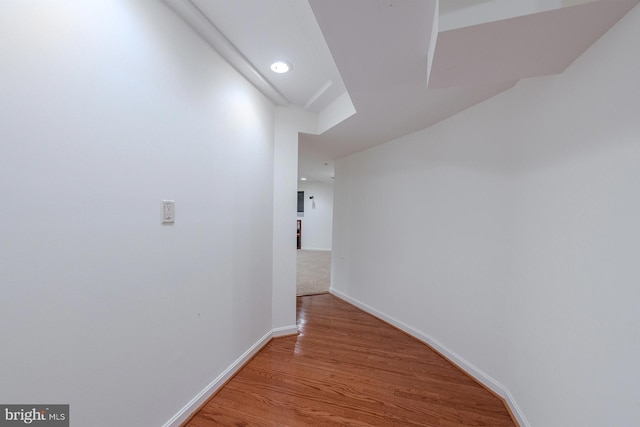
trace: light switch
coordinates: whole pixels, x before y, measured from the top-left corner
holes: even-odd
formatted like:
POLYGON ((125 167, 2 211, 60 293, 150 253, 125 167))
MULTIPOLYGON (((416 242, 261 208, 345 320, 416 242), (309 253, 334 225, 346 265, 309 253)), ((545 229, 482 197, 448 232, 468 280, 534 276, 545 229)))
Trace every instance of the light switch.
POLYGON ((175 223, 175 201, 171 200, 162 200, 162 224, 171 224, 175 223))

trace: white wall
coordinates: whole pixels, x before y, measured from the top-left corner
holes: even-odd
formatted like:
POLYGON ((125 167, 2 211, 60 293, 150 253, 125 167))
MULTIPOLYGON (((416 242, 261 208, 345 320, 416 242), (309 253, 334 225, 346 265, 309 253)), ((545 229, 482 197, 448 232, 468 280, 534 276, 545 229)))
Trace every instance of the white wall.
POLYGON ((288 334, 296 332, 296 222, 297 198, 298 146, 298 132, 317 133, 317 115, 293 106, 276 108, 275 129, 274 195, 273 237, 273 271, 272 324, 279 334, 288 334))
POLYGON ((16 0, 0 1, 0 118, 0 192, 3 202, 0 211, 0 343, 0 403, 70 403, 72 426, 158 426, 164 423, 272 328, 273 168, 274 107, 221 59, 162 2, 141 0, 99 1, 52 0, 35 5, 16 0), (160 226, 160 200, 176 200, 177 223, 173 226, 160 226))
POLYGON ((640 119, 640 57, 633 53, 640 51, 640 8, 636 7, 561 75, 522 81, 509 91, 433 127, 339 161, 336 167, 332 285, 335 289, 430 338, 509 391, 520 408, 521 420, 533 426, 633 426, 640 420, 640 339, 640 242, 640 119))
POLYGON ((302 249, 313 250, 331 250, 332 246, 333 204, 333 184, 319 181, 301 181, 298 185, 298 191, 305 191, 304 210, 304 216, 297 218, 302 220, 302 249), (310 199, 311 195, 315 199, 310 199))

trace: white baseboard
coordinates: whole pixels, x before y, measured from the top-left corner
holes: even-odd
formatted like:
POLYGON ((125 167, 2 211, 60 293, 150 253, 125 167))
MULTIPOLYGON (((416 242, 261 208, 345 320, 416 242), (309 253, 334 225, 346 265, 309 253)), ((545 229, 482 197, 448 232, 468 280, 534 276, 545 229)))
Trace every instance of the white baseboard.
POLYGON ((295 325, 293 326, 289 326, 276 328, 272 329, 271 334, 273 338, 283 337, 284 336, 295 335, 298 333, 297 326, 295 325))
POLYGON ((517 420, 521 427, 529 427, 530 425, 508 389, 490 376, 427 334, 400 321, 374 308, 335 289, 331 288, 330 292, 336 296, 372 315, 392 325, 405 332, 434 349, 475 379, 502 398, 509 407, 509 409, 517 420))
POLYGON ((306 247, 302 247, 301 250, 319 251, 329 251, 329 252, 333 249, 329 248, 322 248, 306 247))
POLYGON ((257 353, 273 338, 280 337, 297 333, 297 326, 292 326, 282 327, 273 329, 263 336, 216 378, 199 393, 169 420, 162 427, 178 427, 191 416, 191 414, 197 410, 232 377, 257 353))

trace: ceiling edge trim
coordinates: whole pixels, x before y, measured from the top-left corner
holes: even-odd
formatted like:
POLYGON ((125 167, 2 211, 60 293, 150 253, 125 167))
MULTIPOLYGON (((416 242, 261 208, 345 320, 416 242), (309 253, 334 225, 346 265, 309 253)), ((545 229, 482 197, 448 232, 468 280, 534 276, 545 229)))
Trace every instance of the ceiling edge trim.
POLYGON ((436 0, 434 7, 435 8, 434 13, 432 29, 427 56, 427 82, 425 87, 428 88, 432 69, 439 31, 439 10, 440 0, 436 0))
POLYGON ((200 9, 189 0, 164 0, 165 3, 193 29, 237 71, 243 76, 276 105, 286 106, 291 103, 276 88, 267 81, 264 77, 250 62, 211 21, 204 15, 200 9))
POLYGON ((303 108, 306 110, 310 108, 333 84, 333 80, 328 80, 324 85, 320 87, 316 93, 309 99, 303 108))

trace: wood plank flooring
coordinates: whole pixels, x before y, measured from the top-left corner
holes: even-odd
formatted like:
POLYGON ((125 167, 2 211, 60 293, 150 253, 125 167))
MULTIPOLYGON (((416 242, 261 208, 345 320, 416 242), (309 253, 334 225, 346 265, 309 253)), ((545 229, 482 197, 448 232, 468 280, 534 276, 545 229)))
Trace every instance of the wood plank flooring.
POLYGON ((350 305, 330 294, 298 297, 297 307, 299 335, 273 340, 259 353, 188 422, 187 427, 232 426, 515 426, 503 402, 428 347, 400 331, 350 305))

